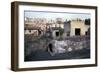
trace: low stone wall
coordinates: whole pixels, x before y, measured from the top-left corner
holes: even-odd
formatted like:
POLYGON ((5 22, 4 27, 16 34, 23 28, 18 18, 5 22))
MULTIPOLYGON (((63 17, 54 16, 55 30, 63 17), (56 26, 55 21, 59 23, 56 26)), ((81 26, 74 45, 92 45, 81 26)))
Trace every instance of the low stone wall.
POLYGON ((68 37, 66 38, 68 46, 74 48, 75 49, 79 49, 77 48, 82 49, 83 48, 90 49, 90 37, 88 36, 74 36, 72 37, 68 37))
POLYGON ((86 49, 90 49, 90 40, 89 36, 76 36, 72 37, 68 37, 65 39, 60 41, 56 40, 53 40, 49 43, 52 44, 53 48, 49 48, 47 49, 52 49, 52 51, 48 50, 49 51, 51 55, 53 55, 57 53, 61 53, 74 51, 86 49))
MULTIPOLYGON (((24 40, 24 42, 25 46, 24 44, 25 50, 25 55, 29 55, 32 51, 38 50, 42 50, 47 51, 48 49, 49 42, 50 44, 53 40, 54 41, 54 39, 49 38, 45 36, 34 37, 33 35, 25 35, 24 40)), ((60 41, 64 41, 66 45, 62 45, 61 47, 67 51, 70 51, 77 50, 85 48, 86 49, 90 49, 90 37, 88 36, 74 36, 70 37, 67 37, 60 41)), ((55 49, 56 48, 57 50, 58 46, 55 46, 56 47, 52 49, 55 49)), ((54 45, 54 42, 52 44, 54 45)), ((60 40, 55 40, 58 41, 60 40)))

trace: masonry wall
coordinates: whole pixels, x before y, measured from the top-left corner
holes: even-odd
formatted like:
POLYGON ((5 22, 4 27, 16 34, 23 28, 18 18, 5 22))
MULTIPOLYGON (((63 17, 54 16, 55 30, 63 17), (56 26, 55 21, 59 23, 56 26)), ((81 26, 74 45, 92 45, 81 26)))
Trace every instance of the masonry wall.
POLYGON ((85 25, 84 21, 80 21, 75 20, 71 21, 70 34, 70 36, 75 36, 75 30, 76 28, 80 28, 81 32, 80 30, 80 35, 85 35, 85 32, 89 30, 87 29, 91 26, 87 25, 85 25))

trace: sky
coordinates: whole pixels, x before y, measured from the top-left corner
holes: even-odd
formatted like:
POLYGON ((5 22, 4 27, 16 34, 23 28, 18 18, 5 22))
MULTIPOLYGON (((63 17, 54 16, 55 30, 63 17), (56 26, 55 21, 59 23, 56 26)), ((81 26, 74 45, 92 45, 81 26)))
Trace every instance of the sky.
POLYGON ((25 17, 32 18, 42 18, 51 19, 62 18, 63 20, 67 20, 65 19, 70 20, 77 19, 78 18, 82 20, 87 19, 91 17, 91 15, 87 13, 88 14, 84 13, 73 13, 69 12, 71 13, 65 12, 54 12, 40 11, 24 11, 24 13, 25 17))

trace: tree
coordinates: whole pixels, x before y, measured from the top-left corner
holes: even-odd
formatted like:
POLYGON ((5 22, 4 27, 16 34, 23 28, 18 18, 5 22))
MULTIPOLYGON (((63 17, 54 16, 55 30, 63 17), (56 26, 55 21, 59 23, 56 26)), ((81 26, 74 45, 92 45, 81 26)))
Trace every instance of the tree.
POLYGON ((59 31, 60 35, 62 36, 64 32, 64 28, 63 30, 60 26, 59 31))

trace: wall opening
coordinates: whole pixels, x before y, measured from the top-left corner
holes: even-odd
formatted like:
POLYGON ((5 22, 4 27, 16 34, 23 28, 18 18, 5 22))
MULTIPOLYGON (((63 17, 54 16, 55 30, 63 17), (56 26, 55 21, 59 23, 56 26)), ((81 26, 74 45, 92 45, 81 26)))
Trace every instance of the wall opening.
POLYGON ((59 36, 59 32, 57 30, 56 35, 57 38, 59 36))
POLYGON ((75 28, 75 35, 80 35, 81 30, 79 29, 81 28, 75 28))

